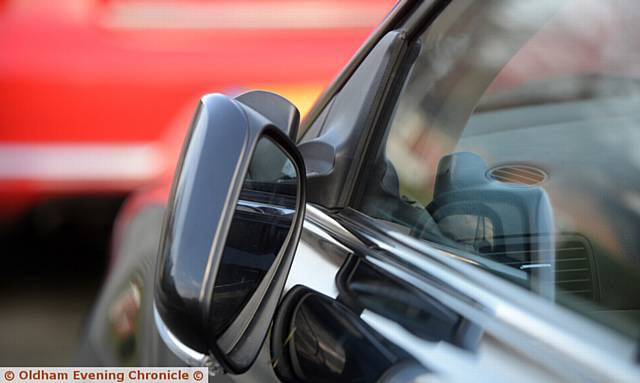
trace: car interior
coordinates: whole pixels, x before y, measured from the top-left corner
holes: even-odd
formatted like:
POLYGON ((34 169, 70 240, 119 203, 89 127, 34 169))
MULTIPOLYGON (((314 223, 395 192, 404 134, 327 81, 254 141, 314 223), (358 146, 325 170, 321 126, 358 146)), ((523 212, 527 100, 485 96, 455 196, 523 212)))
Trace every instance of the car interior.
POLYGON ((443 246, 546 298, 602 322, 611 324, 621 332, 635 335, 640 317, 640 299, 633 291, 640 281, 632 271, 640 261, 635 251, 638 247, 638 195, 629 191, 640 189, 635 176, 639 171, 634 139, 637 135, 638 80, 602 59, 591 68, 576 68, 574 63, 555 63, 533 58, 542 46, 549 49, 549 40, 563 40, 566 46, 579 46, 584 37, 565 25, 573 9, 560 9, 537 17, 545 22, 524 32, 508 34, 518 24, 489 20, 490 27, 445 25, 435 25, 420 38, 421 54, 410 64, 415 68, 408 76, 396 104, 376 158, 367 175, 368 182, 358 208, 390 229, 443 246), (483 63, 481 52, 499 40, 503 55, 483 63), (451 54, 468 28, 477 28, 466 50, 461 48, 452 59, 451 54), (428 69, 454 62, 438 76, 428 69), (509 274, 498 263, 518 272, 509 274), (540 65, 537 73, 526 65, 540 65))

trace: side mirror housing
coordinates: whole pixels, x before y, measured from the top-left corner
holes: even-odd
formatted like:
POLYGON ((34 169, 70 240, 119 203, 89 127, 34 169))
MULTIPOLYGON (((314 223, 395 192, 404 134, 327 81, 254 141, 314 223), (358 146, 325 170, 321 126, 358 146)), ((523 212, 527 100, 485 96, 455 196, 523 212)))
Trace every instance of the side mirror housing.
POLYGON ((295 107, 280 97, 263 92, 235 99, 217 94, 206 95, 201 99, 189 131, 177 169, 165 217, 159 252, 154 296, 156 325, 165 343, 184 361, 190 364, 214 366, 235 373, 245 372, 256 358, 266 335, 293 259, 304 218, 305 196, 305 167, 301 156, 289 136, 296 131, 299 118, 295 107), (285 115, 274 112, 269 118, 241 100, 245 97, 248 104, 261 105, 261 99, 278 104, 285 115))

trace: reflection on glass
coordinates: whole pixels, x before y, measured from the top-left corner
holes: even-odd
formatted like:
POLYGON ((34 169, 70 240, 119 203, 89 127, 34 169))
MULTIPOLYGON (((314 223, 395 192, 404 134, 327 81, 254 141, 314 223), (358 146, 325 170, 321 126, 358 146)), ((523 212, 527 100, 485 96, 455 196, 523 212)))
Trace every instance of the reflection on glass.
POLYGON ((640 141, 638 110, 640 102, 640 5, 636 0, 543 0, 537 1, 473 0, 452 2, 419 40, 421 52, 413 65, 393 113, 383 153, 373 165, 360 209, 369 215, 407 228, 410 235, 454 250, 460 255, 501 264, 527 274, 528 289, 635 338, 640 327, 640 235, 640 161, 637 154, 640 141), (458 166, 472 157, 461 153, 470 153, 483 161, 485 166, 458 166), (462 206, 465 210, 435 214, 445 206, 462 206), (440 178, 451 180, 450 187, 439 190, 440 178))
POLYGON ((494 248, 495 244, 493 234, 493 224, 489 217, 469 215, 451 215, 445 217, 439 221, 439 226, 444 235, 463 245, 469 250, 483 253, 489 251, 494 248))
POLYGON ((120 365, 133 366, 139 365, 140 361, 138 337, 139 333, 140 315, 140 309, 142 292, 141 288, 142 284, 141 279, 136 275, 130 283, 125 287, 111 304, 108 311, 109 331, 109 338, 113 343, 117 360, 120 365))
POLYGON ((297 175, 292 162, 276 143, 264 137, 258 143, 242 188, 230 229, 216 279, 213 296, 212 310, 215 314, 212 323, 215 335, 221 334, 230 324, 247 302, 277 258, 291 229, 295 211, 298 185, 297 175))
POLYGON ((291 343, 289 359, 281 362, 290 364, 295 379, 282 379, 299 382, 376 382, 384 373, 400 363, 412 359, 404 351, 388 342, 345 307, 337 302, 319 294, 312 293, 303 298, 298 304, 293 313, 288 331, 291 343))

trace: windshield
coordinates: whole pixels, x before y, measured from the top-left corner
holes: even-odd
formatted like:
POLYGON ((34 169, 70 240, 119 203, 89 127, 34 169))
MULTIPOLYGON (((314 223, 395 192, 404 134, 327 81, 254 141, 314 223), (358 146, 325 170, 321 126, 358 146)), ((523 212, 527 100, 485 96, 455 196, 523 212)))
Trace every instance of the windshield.
POLYGON ((640 3, 634 0, 472 1, 454 1, 419 39, 417 55, 398 97, 381 153, 370 170, 369 180, 359 209, 393 229, 474 259, 478 265, 538 294, 631 336, 637 337, 640 321, 640 137, 640 3))

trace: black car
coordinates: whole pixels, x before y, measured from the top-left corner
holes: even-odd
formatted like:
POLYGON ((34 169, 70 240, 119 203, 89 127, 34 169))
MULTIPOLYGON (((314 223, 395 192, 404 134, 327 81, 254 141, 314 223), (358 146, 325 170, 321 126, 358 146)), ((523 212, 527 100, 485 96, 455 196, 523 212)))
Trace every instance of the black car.
POLYGON ((128 224, 109 276, 89 322, 79 357, 84 365, 174 365, 207 366, 214 381, 262 382, 601 381, 640 382, 638 343, 640 316, 640 85, 640 7, 633 1, 551 0, 400 1, 300 124, 297 108, 278 95, 256 90, 234 98, 214 93, 201 98, 177 170, 168 206, 148 206, 128 224))

